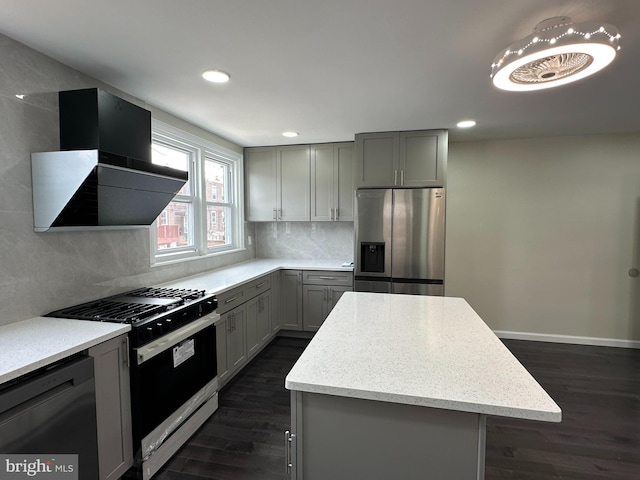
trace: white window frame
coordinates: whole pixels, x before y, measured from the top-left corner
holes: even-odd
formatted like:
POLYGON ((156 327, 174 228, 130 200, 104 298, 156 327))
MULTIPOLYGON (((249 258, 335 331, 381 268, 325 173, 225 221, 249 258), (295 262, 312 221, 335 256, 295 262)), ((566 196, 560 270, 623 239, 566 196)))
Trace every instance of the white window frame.
POLYGON ((192 201, 192 224, 194 239, 193 247, 163 250, 157 248, 157 218, 150 228, 150 243, 151 265, 199 259, 209 256, 223 255, 245 250, 244 240, 243 169, 243 155, 212 142, 159 121, 152 118, 152 141, 192 152, 189 179, 191 183, 192 195, 189 199, 178 195, 175 200, 192 201), (229 164, 232 173, 229 181, 231 189, 231 216, 233 221, 230 233, 232 244, 208 248, 207 240, 207 207, 204 168, 206 157, 215 160, 221 160, 229 164))

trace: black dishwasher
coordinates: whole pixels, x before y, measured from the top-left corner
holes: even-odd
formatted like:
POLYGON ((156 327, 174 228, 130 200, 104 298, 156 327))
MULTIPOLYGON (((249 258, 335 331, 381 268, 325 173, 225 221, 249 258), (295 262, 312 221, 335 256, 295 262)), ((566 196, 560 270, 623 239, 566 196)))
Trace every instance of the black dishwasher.
POLYGON ((36 454, 40 455, 63 454, 78 454, 78 479, 98 479, 98 465, 93 357, 81 356, 57 364, 18 379, 0 388, 0 454, 36 454))

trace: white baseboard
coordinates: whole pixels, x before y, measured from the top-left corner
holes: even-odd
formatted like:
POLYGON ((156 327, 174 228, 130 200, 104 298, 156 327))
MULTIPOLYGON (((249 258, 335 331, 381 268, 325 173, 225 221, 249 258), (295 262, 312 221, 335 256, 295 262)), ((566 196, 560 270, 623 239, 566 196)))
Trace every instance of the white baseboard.
POLYGON ((507 339, 537 341, 572 344, 599 346, 617 347, 626 348, 640 349, 640 341, 633 340, 615 339, 593 337, 589 337, 562 335, 545 334, 522 332, 518 332, 494 330, 494 332, 500 339, 507 339))

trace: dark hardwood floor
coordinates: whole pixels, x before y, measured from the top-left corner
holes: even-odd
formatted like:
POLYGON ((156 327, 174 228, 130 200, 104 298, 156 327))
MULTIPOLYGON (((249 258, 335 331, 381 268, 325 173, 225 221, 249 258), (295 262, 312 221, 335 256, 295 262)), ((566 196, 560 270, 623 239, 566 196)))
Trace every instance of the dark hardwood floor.
MULTIPOLYGON (((620 480, 640 480, 640 350, 582 346, 520 341, 504 341, 507 346, 562 408, 563 422, 556 424, 488 417, 485 480, 510 479, 527 480, 570 479, 593 480, 597 479, 620 480)), ((280 337, 273 341, 262 353, 220 392, 219 409, 176 455, 153 480, 284 480, 288 478, 284 471, 284 432, 289 426, 289 392, 284 389, 284 378, 308 342, 304 340, 280 337)))

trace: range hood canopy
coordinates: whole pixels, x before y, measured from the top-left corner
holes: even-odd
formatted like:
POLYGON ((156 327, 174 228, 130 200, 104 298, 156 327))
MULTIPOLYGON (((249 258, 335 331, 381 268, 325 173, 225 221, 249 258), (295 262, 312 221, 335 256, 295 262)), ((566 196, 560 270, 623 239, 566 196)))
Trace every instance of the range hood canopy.
POLYGON ((151 117, 150 112, 97 88, 89 89, 60 92, 60 151, 36 153, 32 154, 32 171, 35 232, 149 227, 188 180, 188 172, 151 163, 151 117))

